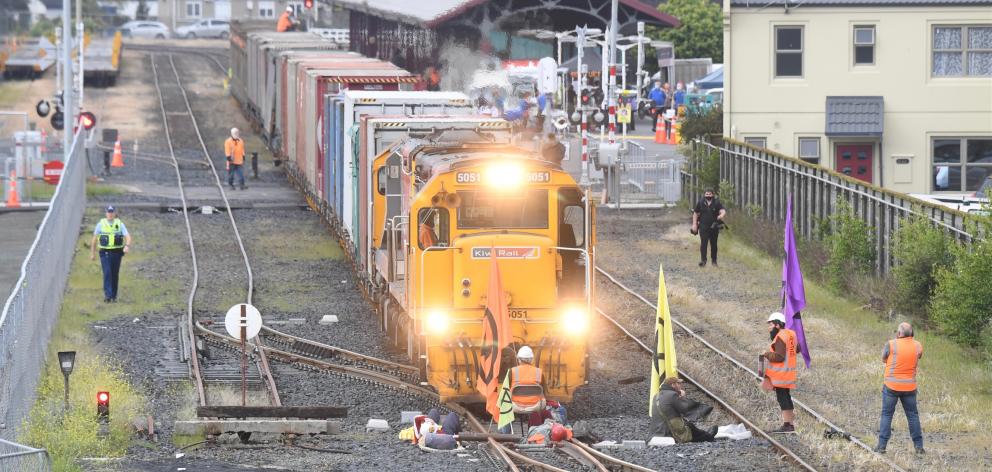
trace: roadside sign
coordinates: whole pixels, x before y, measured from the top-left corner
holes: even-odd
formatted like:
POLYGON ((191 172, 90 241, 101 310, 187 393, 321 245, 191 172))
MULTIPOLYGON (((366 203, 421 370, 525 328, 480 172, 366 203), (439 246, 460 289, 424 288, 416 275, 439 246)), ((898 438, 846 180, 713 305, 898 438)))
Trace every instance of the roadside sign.
POLYGON ((229 335, 240 340, 246 340, 257 336, 261 329, 262 323, 260 312, 253 305, 247 304, 238 304, 231 307, 227 312, 225 318, 225 327, 229 335), (242 327, 245 327, 245 339, 241 339, 242 327))
POLYGON ((49 161, 43 164, 43 178, 46 183, 54 185, 58 183, 63 172, 64 166, 63 162, 52 160, 54 161, 49 161))

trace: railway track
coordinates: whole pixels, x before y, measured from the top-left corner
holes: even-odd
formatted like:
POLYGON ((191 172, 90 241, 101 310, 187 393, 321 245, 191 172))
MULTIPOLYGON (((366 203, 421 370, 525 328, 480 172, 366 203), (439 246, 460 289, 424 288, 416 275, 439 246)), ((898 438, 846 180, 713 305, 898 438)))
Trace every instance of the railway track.
MULTIPOLYGON (((215 278, 219 274, 207 274, 211 277, 201 277, 197 248, 197 239, 190 220, 190 210, 186 195, 186 183, 193 180, 201 181, 205 178, 217 191, 230 225, 229 237, 237 243, 237 251, 244 266, 245 302, 251 303, 254 290, 252 268, 226 194, 215 165, 211 159, 172 55, 152 54, 150 58, 155 87, 158 95, 168 149, 175 171, 192 264, 192 280, 187 302, 186 314, 180 325, 181 357, 189 361, 190 373, 196 387, 199 405, 204 406, 208 404, 207 385, 210 380, 210 372, 200 361, 197 354, 199 337, 212 344, 223 344, 229 337, 206 328, 198 319, 198 315, 202 310, 196 304, 199 291, 204 281, 215 278), (200 153, 203 162, 194 165, 178 157, 176 142, 180 139, 200 145, 192 151, 200 153), (164 57, 167 61, 160 74, 160 63, 164 57)), ((273 406, 281 406, 279 395, 261 340, 256 338, 252 340, 256 370, 265 388, 269 403, 273 406)))
MULTIPOLYGON (((729 412, 740 420, 750 429, 764 438, 793 462, 806 470, 816 470, 785 445, 775 440, 724 401, 680 369, 679 374, 687 381, 695 385, 708 396, 712 398, 723 406, 729 412)), ((871 447, 854 436, 849 434, 825 417, 797 399, 793 398, 793 403, 802 410, 835 432, 841 437, 846 437, 853 443, 869 453, 892 469, 899 472, 906 472, 901 467, 885 457, 874 452, 871 447)), ((757 381, 762 380, 759 374, 736 359, 722 351, 687 326, 672 317, 672 323, 691 337, 722 358, 728 361, 738 369, 750 375, 757 381)), ((618 288, 653 310, 657 310, 657 305, 621 282, 614 276, 601 267, 597 265, 595 270, 618 288)), ((634 342, 648 355, 653 355, 655 351, 646 344, 614 318, 610 316, 597 307, 596 312, 634 342)))

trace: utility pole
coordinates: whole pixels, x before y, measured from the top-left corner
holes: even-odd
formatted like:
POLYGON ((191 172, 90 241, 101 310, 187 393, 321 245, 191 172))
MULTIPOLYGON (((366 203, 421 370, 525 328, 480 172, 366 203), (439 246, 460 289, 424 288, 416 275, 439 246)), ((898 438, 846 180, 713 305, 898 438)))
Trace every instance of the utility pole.
POLYGON ((78 65, 79 69, 78 86, 78 106, 81 111, 83 104, 83 85, 84 75, 83 71, 84 61, 84 27, 82 13, 82 0, 76 0, 76 19, 77 23, 76 30, 78 53, 78 65))
POLYGON ((62 62, 63 110, 64 122, 63 139, 64 159, 68 157, 70 150, 72 139, 72 130, 75 123, 74 115, 72 55, 71 54, 72 47, 71 22, 71 0, 62 0, 63 8, 62 17, 63 21, 62 28, 62 62))

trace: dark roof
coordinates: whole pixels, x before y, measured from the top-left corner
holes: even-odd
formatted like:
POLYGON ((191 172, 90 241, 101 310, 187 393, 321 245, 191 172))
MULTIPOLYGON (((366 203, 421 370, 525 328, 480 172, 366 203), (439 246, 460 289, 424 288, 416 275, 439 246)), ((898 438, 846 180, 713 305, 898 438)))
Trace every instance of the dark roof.
POLYGON ((770 6, 783 6, 787 5, 791 8, 797 8, 801 6, 812 7, 886 7, 909 6, 967 6, 992 5, 992 0, 730 0, 731 7, 754 8, 762 8, 770 6))
MULTIPOLYGON (((431 29, 472 9, 486 3, 490 0, 433 0, 417 3, 413 8, 409 0, 330 0, 330 2, 349 8, 402 19, 408 22, 421 23, 431 29)), ((666 25, 676 26, 680 25, 679 19, 658 10, 656 6, 647 5, 640 0, 619 0, 620 4, 624 5, 666 25)))
POLYGON ((826 117, 825 132, 826 136, 881 136, 883 131, 883 96, 827 96, 826 101, 826 117))

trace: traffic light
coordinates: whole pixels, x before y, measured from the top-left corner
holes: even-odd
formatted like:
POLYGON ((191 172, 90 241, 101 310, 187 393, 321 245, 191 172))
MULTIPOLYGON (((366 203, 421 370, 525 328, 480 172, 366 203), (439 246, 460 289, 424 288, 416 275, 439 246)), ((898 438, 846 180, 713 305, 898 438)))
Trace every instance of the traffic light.
POLYGON ((313 6, 313 0, 304 0, 304 7, 307 9, 311 9, 313 6))
POLYGON ((110 396, 109 392, 102 391, 97 393, 97 411, 98 421, 105 422, 109 421, 109 412, 110 396))
POLYGON ((79 124, 81 124, 85 130, 91 130, 95 126, 96 122, 95 115, 91 112, 85 111, 80 114, 79 120, 79 124))
POLYGON ((587 106, 592 104, 591 99, 592 101, 592 89, 584 89, 581 93, 581 106, 587 106))

